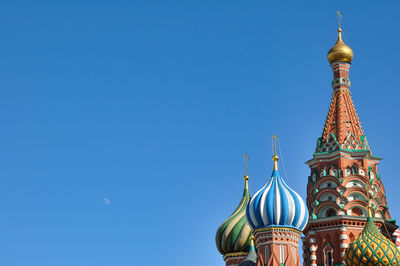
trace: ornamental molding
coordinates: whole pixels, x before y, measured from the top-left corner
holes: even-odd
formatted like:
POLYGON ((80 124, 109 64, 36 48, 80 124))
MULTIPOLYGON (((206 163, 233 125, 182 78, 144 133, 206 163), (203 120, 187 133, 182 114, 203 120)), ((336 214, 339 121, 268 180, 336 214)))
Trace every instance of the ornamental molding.
POLYGON ((254 234, 260 233, 275 232, 285 232, 294 233, 299 235, 303 232, 295 228, 287 227, 274 226, 270 226, 268 227, 255 229, 254 232, 254 234))
POLYGON ((226 261, 230 259, 235 259, 242 258, 244 259, 248 254, 248 252, 236 252, 234 253, 228 253, 223 256, 223 259, 226 261))

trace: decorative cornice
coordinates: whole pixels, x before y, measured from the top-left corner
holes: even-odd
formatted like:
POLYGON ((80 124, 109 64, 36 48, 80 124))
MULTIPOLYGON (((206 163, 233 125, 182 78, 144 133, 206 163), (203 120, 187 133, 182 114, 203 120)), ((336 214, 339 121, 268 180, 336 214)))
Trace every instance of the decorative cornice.
POLYGON ((289 227, 269 226, 271 227, 269 227, 256 229, 254 230, 254 234, 262 232, 269 232, 273 231, 284 232, 296 232, 300 234, 303 232, 295 228, 289 227))
POLYGON ((323 162, 327 162, 335 160, 340 158, 344 158, 352 160, 356 160, 367 159, 373 161, 375 162, 373 163, 378 163, 382 158, 372 155, 370 151, 362 151, 352 150, 338 149, 340 150, 335 150, 330 152, 322 153, 314 153, 313 157, 314 158, 306 162, 306 164, 312 167, 317 163, 323 162))
POLYGON ((233 253, 228 253, 223 256, 224 260, 235 257, 243 257, 247 256, 247 252, 237 252, 233 253))

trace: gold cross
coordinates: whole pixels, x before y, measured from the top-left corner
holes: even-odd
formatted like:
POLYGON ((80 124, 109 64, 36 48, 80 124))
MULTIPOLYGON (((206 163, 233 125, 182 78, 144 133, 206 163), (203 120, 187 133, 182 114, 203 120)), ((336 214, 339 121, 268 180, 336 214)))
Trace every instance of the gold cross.
POLYGON ((247 154, 248 153, 244 153, 243 155, 245 159, 245 176, 247 176, 247 164, 249 159, 250 159, 247 154))
POLYGON ((276 155, 276 144, 279 139, 276 135, 275 133, 272 137, 274 145, 274 155, 276 155))
POLYGON ((341 16, 340 11, 337 11, 338 18, 339 22, 339 29, 341 27, 341 23, 342 15, 341 16))

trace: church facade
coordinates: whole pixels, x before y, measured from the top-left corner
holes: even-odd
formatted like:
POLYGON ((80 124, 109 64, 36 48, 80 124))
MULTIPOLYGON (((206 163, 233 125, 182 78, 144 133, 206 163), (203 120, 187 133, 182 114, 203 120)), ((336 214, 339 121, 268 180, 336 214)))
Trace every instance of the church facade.
POLYGON ((373 154, 363 131, 351 97, 350 65, 354 55, 352 49, 343 42, 341 35, 342 31, 339 26, 337 43, 328 51, 328 60, 333 72, 332 88, 333 95, 321 137, 317 141, 312 159, 306 162, 310 169, 307 186, 307 197, 305 201, 285 183, 278 172, 278 156, 274 153, 272 175, 267 184, 251 197, 249 193, 248 181, 249 177, 245 175, 245 187, 242 199, 236 210, 218 229, 215 242, 227 266, 255 265, 259 266, 282 265, 309 265, 313 266, 326 265, 400 265, 399 238, 400 232, 390 214, 383 182, 378 170, 378 164, 381 159, 373 154), (299 241, 302 241, 302 250, 299 252, 299 241))

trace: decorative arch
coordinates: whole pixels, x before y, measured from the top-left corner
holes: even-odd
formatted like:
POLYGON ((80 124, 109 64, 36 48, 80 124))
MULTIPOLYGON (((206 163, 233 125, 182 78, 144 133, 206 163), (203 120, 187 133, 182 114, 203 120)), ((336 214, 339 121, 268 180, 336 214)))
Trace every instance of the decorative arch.
POLYGON ((375 175, 373 171, 371 170, 369 173, 369 179, 372 179, 370 180, 375 179, 375 175))
POLYGON ((352 168, 348 167, 344 170, 344 174, 346 178, 348 176, 351 175, 351 169, 352 168))
POLYGON ((358 187, 362 187, 364 190, 366 187, 366 183, 361 180, 362 179, 356 178, 352 178, 348 180, 346 180, 346 181, 343 185, 347 188, 358 187))
POLYGON ((354 134, 350 131, 348 131, 347 135, 341 147, 345 149, 357 150, 361 150, 362 149, 362 145, 357 139, 354 134))
POLYGON ((344 207, 348 202, 347 198, 342 196, 340 198, 339 196, 336 200, 336 202, 339 206, 344 207))
POLYGON ((329 234, 328 233, 326 238, 327 238, 325 246, 323 249, 324 259, 324 265, 329 266, 333 266, 333 254, 334 250, 332 246, 329 234))
POLYGON ((338 186, 337 182, 335 182, 331 180, 324 180, 319 187, 319 189, 330 188, 334 188, 338 187, 338 186))
POLYGON ((355 236, 352 231, 351 233, 350 231, 349 238, 350 243, 354 242, 355 238, 355 236))
POLYGON ((331 165, 327 170, 327 174, 331 176, 336 177, 336 178, 339 177, 339 170, 337 166, 333 165, 331 165))
POLYGON ((312 169, 311 172, 311 177, 310 175, 311 181, 311 182, 315 183, 317 180, 318 174, 318 170, 316 169, 312 169))
POLYGON ((359 172, 358 167, 355 163, 351 168, 351 172, 353 175, 357 175, 359 172))
MULTIPOLYGON (((353 210, 351 209, 358 207, 356 208, 360 208, 362 210, 363 216, 367 217, 367 210, 366 208, 367 202, 359 200, 352 200, 354 201, 350 201, 348 204, 347 203, 343 209, 347 212, 348 215, 353 215, 353 210)), ((359 212, 358 214, 360 214, 359 212)), ((357 213, 357 210, 356 211, 357 213)))
POLYGON ((332 133, 330 133, 328 137, 326 142, 324 143, 320 149, 320 152, 327 152, 332 151, 338 148, 339 148, 339 144, 334 134, 332 133))
POLYGON ((343 194, 344 197, 348 198, 351 194, 356 193, 363 194, 364 198, 368 198, 367 196, 367 192, 364 188, 360 187, 350 187, 352 188, 348 188, 343 194))
POLYGON ((327 201, 320 204, 316 207, 315 212, 319 218, 326 218, 327 212, 328 210, 332 209, 336 210, 336 214, 338 212, 339 208, 339 207, 335 202, 331 202, 327 201))
POLYGON ((363 211, 360 207, 356 206, 357 207, 353 207, 351 210, 351 215, 354 216, 365 216, 363 211))
POLYGON ((359 169, 359 173, 361 176, 365 176, 365 170, 361 168, 359 169))
POLYGON ((368 200, 365 194, 363 193, 358 192, 360 191, 353 191, 355 192, 351 192, 347 197, 347 198, 349 202, 355 200, 357 200, 368 201, 368 200))
POLYGON ((380 205, 382 205, 382 202, 380 198, 379 197, 375 197, 375 200, 379 208, 380 205))
POLYGON ((332 217, 337 215, 337 211, 335 209, 331 208, 329 208, 325 213, 325 217, 332 217))
POLYGON ((321 202, 329 200, 330 201, 336 201, 337 197, 341 196, 340 195, 335 189, 322 189, 324 190, 320 190, 316 196, 316 199, 321 202), (328 199, 329 196, 332 196, 332 199, 328 199))
POLYGON ((322 169, 320 173, 320 177, 326 176, 326 170, 324 169, 322 169))
POLYGON ((383 185, 381 181, 377 179, 375 179, 372 184, 373 189, 378 193, 382 193, 383 196, 384 193, 384 189, 383 185))
POLYGON ((321 189, 321 187, 324 183, 329 182, 335 183, 336 185, 336 187, 340 185, 340 181, 336 178, 331 176, 326 176, 323 178, 321 178, 316 182, 315 187, 317 187, 321 189))

